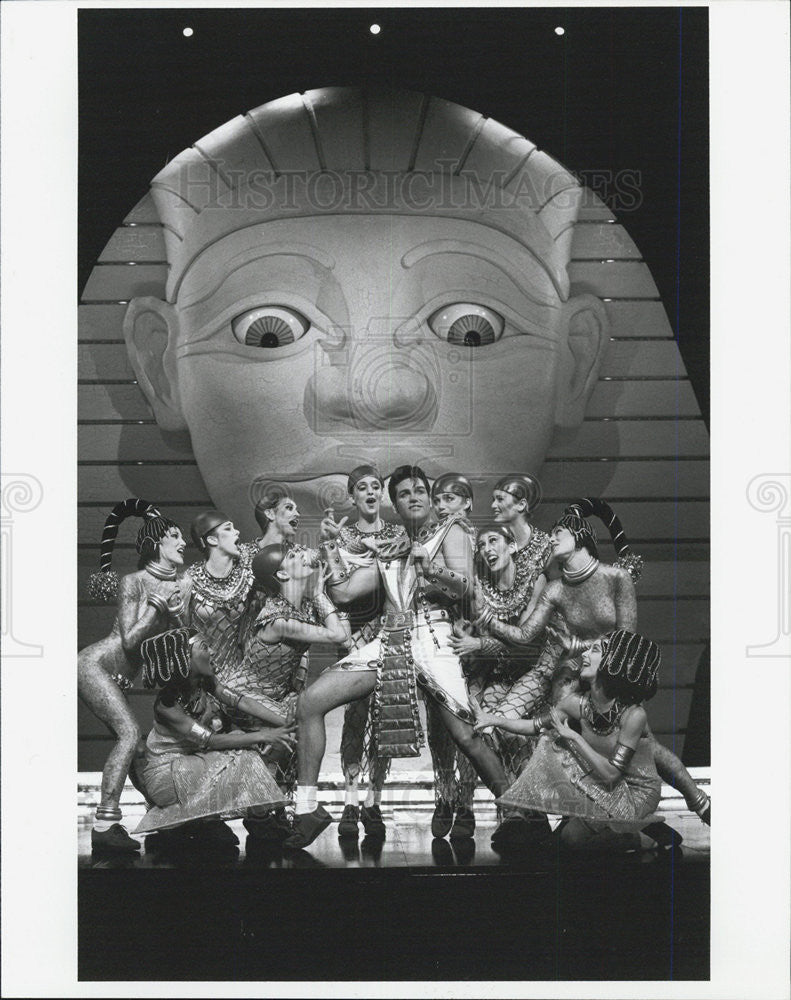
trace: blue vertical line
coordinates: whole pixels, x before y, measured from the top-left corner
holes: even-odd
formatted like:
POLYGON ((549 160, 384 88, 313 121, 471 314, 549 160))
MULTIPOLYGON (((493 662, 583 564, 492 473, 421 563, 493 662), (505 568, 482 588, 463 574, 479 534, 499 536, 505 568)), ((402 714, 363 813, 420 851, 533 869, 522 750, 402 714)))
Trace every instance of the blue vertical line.
MULTIPOLYGON (((676 248, 676 312, 675 333, 677 345, 676 363, 677 375, 679 374, 680 348, 679 344, 680 330, 681 235, 682 148, 683 80, 682 74, 683 56, 683 9, 679 7, 678 34, 678 90, 677 94, 678 108, 677 133, 677 225, 676 248)), ((678 506, 679 486, 678 482, 679 468, 678 456, 679 448, 679 423, 677 419, 675 423, 676 458, 675 468, 674 527, 673 593, 674 637, 672 703, 672 717, 675 749, 677 725, 676 704, 677 651, 678 623, 678 524, 679 510, 678 506)), ((671 856, 670 872, 670 979, 674 979, 674 953, 673 938, 674 916, 675 857, 671 856)), ((676 380, 676 399, 677 417, 679 412, 680 381, 676 380)))

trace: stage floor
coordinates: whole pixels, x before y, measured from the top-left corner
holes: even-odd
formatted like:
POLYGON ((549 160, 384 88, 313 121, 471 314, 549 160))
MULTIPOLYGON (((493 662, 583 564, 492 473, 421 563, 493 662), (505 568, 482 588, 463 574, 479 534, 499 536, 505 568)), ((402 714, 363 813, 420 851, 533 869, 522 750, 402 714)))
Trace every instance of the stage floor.
MULTIPOLYGON (((419 868, 472 869, 540 862, 544 852, 525 851, 500 855, 491 847, 490 838, 496 824, 492 810, 484 808, 473 839, 452 841, 432 838, 429 813, 384 808, 383 814, 387 827, 385 842, 365 838, 361 827, 359 841, 340 841, 335 823, 320 835, 308 851, 284 852, 249 838, 240 819, 227 823, 240 840, 237 848, 210 849, 162 852, 144 843, 147 838, 138 838, 144 846, 137 855, 106 858, 92 855, 90 841, 90 818, 82 815, 78 824, 78 863, 81 868, 172 868, 200 866, 250 868, 419 868)), ((663 812, 665 820, 684 837, 681 852, 675 852, 676 860, 685 864, 709 862, 709 830, 697 817, 686 812, 663 812)), ((125 808, 125 824, 133 831, 143 807, 125 808)), ((644 851, 634 855, 635 863, 653 863, 657 852, 644 851)), ((332 807, 333 819, 339 820, 341 807, 332 807)))
POLYGON ((79 833, 79 973, 82 980, 356 981, 559 980, 705 980, 709 977, 710 885, 708 831, 694 815, 667 816, 685 838, 682 849, 671 852, 646 851, 609 858, 570 857, 558 851, 557 841, 501 857, 489 845, 493 822, 481 823, 472 842, 432 840, 429 815, 417 821, 387 815, 387 839, 380 845, 365 839, 342 847, 332 826, 308 850, 287 855, 249 842, 239 821, 231 824, 241 844, 224 852, 189 851, 167 859, 145 850, 131 859, 101 859, 91 856, 88 820, 81 823, 79 833))

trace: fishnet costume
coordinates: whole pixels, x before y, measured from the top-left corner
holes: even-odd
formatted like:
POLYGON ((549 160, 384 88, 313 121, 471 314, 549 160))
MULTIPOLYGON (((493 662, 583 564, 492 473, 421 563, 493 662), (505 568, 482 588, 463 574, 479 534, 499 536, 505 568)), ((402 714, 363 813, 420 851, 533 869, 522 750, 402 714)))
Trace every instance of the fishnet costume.
POLYGON ((228 678, 237 668, 243 656, 245 644, 261 604, 253 585, 254 581, 251 565, 256 549, 254 545, 248 543, 239 546, 241 554, 229 575, 221 579, 209 575, 204 563, 196 563, 187 570, 190 586, 188 611, 190 625, 195 628, 207 644, 215 675, 221 683, 229 683, 228 678))
POLYGON ((434 773, 435 802, 445 801, 455 809, 472 807, 473 796, 479 779, 477 773, 467 756, 459 750, 444 722, 434 699, 426 698, 427 741, 431 755, 434 773))
MULTIPOLYGON (((511 719, 522 719, 531 717, 540 705, 544 704, 550 695, 552 676, 559 661, 566 654, 560 638, 548 635, 534 666, 514 680, 513 676, 494 673, 484 680, 479 676, 470 681, 470 691, 479 702, 484 710, 511 719)), ((520 773, 532 753, 534 741, 529 737, 497 730, 493 736, 488 736, 501 758, 509 781, 513 782, 520 773)))
MULTIPOLYGON (((511 718, 526 718, 549 693, 553 670, 563 650, 559 642, 547 638, 542 646, 535 644, 516 652, 497 642, 495 656, 477 657, 469 664, 468 689, 484 709, 511 718)), ((469 759, 458 749, 447 731, 440 732, 441 721, 435 708, 430 714, 427 710, 428 740, 435 771, 435 799, 448 801, 453 807, 471 809, 478 777, 469 759)), ((516 570, 513 586, 507 591, 499 591, 488 581, 480 580, 486 605, 491 605, 497 614, 508 620, 517 620, 530 601, 536 581, 542 572, 551 552, 551 541, 546 533, 533 527, 528 543, 515 554, 516 570)), ((527 738, 498 731, 493 735, 484 737, 500 755, 508 777, 513 782, 533 750, 527 738)))
MULTIPOLYGON (((237 692, 246 695, 285 718, 287 725, 294 721, 297 699, 305 684, 308 667, 308 644, 286 639, 268 643, 260 637, 263 630, 278 619, 295 620, 314 625, 321 624, 313 602, 306 599, 298 610, 280 596, 268 597, 255 621, 246 645, 243 659, 229 670, 225 683, 237 692)), ((296 751, 283 747, 272 747, 266 759, 276 780, 283 790, 292 795, 296 787, 296 751)), ((223 711, 228 722, 245 731, 260 729, 261 721, 241 712, 223 707, 223 711)))

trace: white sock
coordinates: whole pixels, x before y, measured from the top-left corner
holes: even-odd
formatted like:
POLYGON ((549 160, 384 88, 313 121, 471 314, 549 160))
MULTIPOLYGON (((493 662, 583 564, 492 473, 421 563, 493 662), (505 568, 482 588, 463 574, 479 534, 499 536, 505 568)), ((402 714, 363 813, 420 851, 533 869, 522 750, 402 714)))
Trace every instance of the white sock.
POLYGON ((317 808, 317 786, 307 786, 298 784, 296 792, 295 805, 295 811, 298 815, 312 812, 317 808))
POLYGON ((93 823, 93 830, 100 833, 108 831, 113 825, 120 822, 120 819, 116 819, 106 820, 95 817, 93 823))
POLYGON ((371 787, 368 791, 365 801, 365 806, 369 808, 375 805, 380 805, 382 797, 382 790, 371 787))
POLYGON ((346 786, 345 797, 345 805, 358 806, 359 804, 359 787, 356 782, 346 786))

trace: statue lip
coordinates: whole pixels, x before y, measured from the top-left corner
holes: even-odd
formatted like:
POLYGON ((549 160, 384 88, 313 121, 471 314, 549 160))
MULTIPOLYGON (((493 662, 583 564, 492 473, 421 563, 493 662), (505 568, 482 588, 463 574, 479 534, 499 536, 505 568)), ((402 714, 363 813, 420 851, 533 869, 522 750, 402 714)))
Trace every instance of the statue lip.
POLYGON ((368 443, 334 443, 321 450, 300 468, 274 472, 265 478, 284 484, 306 484, 341 475, 345 481, 350 469, 357 465, 370 464, 381 469, 384 476, 400 465, 411 464, 419 466, 440 464, 452 461, 453 449, 448 445, 421 445, 418 437, 412 442, 375 445, 368 443))

